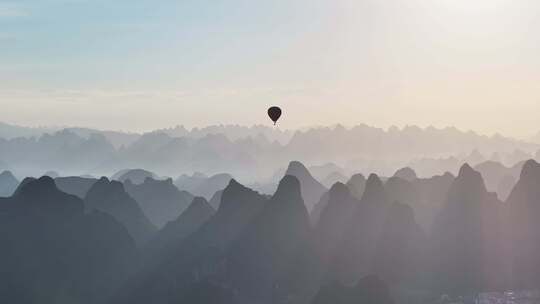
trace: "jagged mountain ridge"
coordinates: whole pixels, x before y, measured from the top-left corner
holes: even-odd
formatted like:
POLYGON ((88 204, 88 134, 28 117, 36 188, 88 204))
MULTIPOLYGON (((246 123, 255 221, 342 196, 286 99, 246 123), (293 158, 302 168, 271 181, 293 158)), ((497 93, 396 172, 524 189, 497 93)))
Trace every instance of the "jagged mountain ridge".
MULTIPOLYGON (((316 223, 311 222, 302 194, 302 182, 295 177, 286 174, 272 197, 260 194, 231 179, 223 191, 216 213, 204 198, 196 198, 185 211, 162 229, 148 236, 148 242, 138 241, 138 249, 129 234, 133 234, 133 223, 119 215, 134 213, 126 208, 115 209, 114 205, 124 205, 130 197, 121 183, 103 178, 97 181, 88 192, 86 201, 58 190, 55 180, 45 176, 39 179, 27 178, 20 183, 12 198, 0 199, 0 213, 13 220, 14 211, 38 223, 72 223, 68 219, 101 214, 100 218, 109 218, 100 224, 109 229, 115 225, 130 240, 133 252, 144 257, 141 265, 134 259, 124 266, 136 272, 122 288, 116 289, 112 303, 165 303, 189 299, 234 304, 287 302, 308 303, 337 292, 352 297, 351 301, 362 296, 351 287, 374 275, 383 280, 393 296, 400 298, 404 289, 418 290, 431 295, 444 293, 457 295, 480 291, 503 290, 512 287, 531 288, 540 276, 536 270, 538 248, 531 245, 539 243, 535 221, 538 186, 540 182, 540 165, 531 159, 523 165, 519 180, 506 202, 502 203, 495 194, 488 191, 481 173, 466 164, 461 166, 458 177, 447 174, 426 179, 407 174, 401 177, 382 178, 372 173, 367 180, 358 174, 350 184, 336 183, 325 193, 327 200, 316 223), (436 210, 431 229, 423 229, 416 217, 417 211, 425 208, 436 210), (92 212, 87 206, 99 207, 100 213, 92 212), (360 199, 356 198, 358 190, 363 190, 360 199), (43 198, 49 198, 48 203, 42 204, 43 198)), ((308 169, 295 162, 297 174, 304 177, 308 169)), ((116 244, 106 243, 111 251, 115 252, 116 244)), ((172 185, 172 180, 157 181, 152 181, 172 185)), ((92 235, 98 242, 104 235, 92 235)), ((132 207, 139 203, 131 197, 132 207)), ((57 286, 50 291, 64 289, 57 286)), ((99 273, 93 276, 99 281, 99 273)))
POLYGON ((0 265, 3 273, 0 286, 0 294, 3 301, 11 303, 48 303, 53 304, 70 300, 79 303, 103 303, 131 274, 138 261, 138 253, 134 242, 124 227, 111 216, 101 212, 85 213, 83 201, 78 197, 61 192, 50 177, 44 177, 37 179, 26 178, 12 197, 0 199, 0 240, 3 249, 0 253, 0 265))
POLYGON ((109 181, 105 176, 96 181, 88 191, 84 199, 84 207, 87 212, 91 212, 95 209, 109 214, 125 226, 135 241, 140 245, 148 241, 157 230, 144 213, 137 201, 127 194, 124 188, 123 184, 117 181, 109 181))
MULTIPOLYGON (((227 135, 228 126, 208 129, 216 130, 200 136, 183 133, 152 132, 143 134, 121 147, 113 144, 107 132, 95 131, 78 132, 73 128, 29 138, 0 138, 0 159, 18 175, 27 176, 36 175, 54 169, 64 176, 69 175, 89 174, 109 176, 119 170, 131 167, 144 167, 161 175, 176 176, 181 172, 203 172, 207 174, 227 172, 238 178, 247 177, 251 179, 271 176, 274 169, 294 158, 309 164, 316 164, 332 162, 348 168, 353 167, 355 171, 370 172, 374 170, 390 176, 389 166, 413 164, 413 168, 426 166, 419 161, 414 165, 414 159, 429 157, 456 157, 455 166, 474 150, 488 156, 493 153, 513 155, 523 160, 534 155, 538 149, 538 145, 518 141, 500 136, 484 136, 451 128, 442 129, 409 127, 385 130, 362 125, 350 128, 338 127, 316 128, 296 132, 289 141, 280 143, 272 140, 260 140, 259 135, 248 132, 241 138, 227 135), (412 137, 416 145, 407 144, 412 137)), ((435 161, 427 165, 436 168, 439 175, 450 169, 444 163, 435 161)), ((339 172, 351 174, 357 172, 339 172)), ((258 127, 252 130, 262 130, 258 127)))

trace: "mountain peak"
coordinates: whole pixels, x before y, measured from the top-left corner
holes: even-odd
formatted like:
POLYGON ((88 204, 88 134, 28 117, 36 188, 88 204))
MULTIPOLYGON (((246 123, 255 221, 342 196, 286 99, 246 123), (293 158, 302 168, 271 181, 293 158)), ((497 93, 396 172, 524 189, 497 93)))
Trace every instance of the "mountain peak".
POLYGON ((0 175, 0 197, 8 197, 12 195, 19 185, 19 181, 17 179, 11 172, 6 170, 7 171, 3 171, 0 175))
POLYGON ((57 188, 53 179, 47 176, 43 176, 38 179, 32 178, 25 178, 15 192, 16 195, 23 195, 30 194, 34 196, 45 195, 51 193, 60 192, 57 188))
POLYGON ((13 196, 18 195, 25 187, 25 186, 31 182, 36 180, 36 178, 32 177, 25 177, 20 183, 15 190, 13 194, 13 196))
POLYGON ((364 175, 360 173, 359 173, 352 175, 347 183, 347 185, 363 183, 367 182, 366 181, 366 179, 364 175))
POLYGON ((521 179, 527 179, 532 178, 538 180, 540 180, 540 164, 534 160, 532 159, 531 159, 526 161, 522 168, 522 170, 520 176, 521 179))
POLYGON ((350 196, 352 194, 351 193, 348 187, 344 184, 340 182, 338 182, 333 185, 329 191, 329 194, 330 200, 338 200, 340 201, 350 196))
POLYGON ((187 209, 182 212, 176 220, 169 222, 169 227, 176 224, 181 223, 185 225, 191 223, 192 225, 194 220, 198 223, 197 226, 199 226, 209 218, 215 213, 215 211, 205 198, 201 197, 195 197, 187 209))
POLYGON ((378 186, 383 187, 383 184, 378 175, 374 173, 371 173, 368 178, 366 182, 366 186, 374 187, 375 186, 380 187, 378 186))
POLYGON ((8 170, 4 170, 1 174, 0 172, 0 179, 10 178, 11 180, 11 178, 16 179, 12 172, 8 170))
POLYGON ((221 195, 221 202, 217 212, 220 214, 232 214, 237 213, 238 209, 242 209, 253 204, 258 204, 259 200, 260 202, 261 195, 257 192, 239 183, 235 179, 231 179, 221 195))
POLYGON ((299 177, 300 176, 304 176, 308 175, 311 176, 310 172, 309 171, 305 165, 304 165, 299 161, 291 161, 288 166, 287 170, 286 171, 286 175, 291 175, 299 177))
POLYGON ((109 183, 109 179, 107 177, 103 176, 100 178, 99 178, 98 182, 101 183, 109 183))
POLYGON ((189 206, 186 210, 197 209, 203 209, 210 210, 213 212, 215 211, 205 198, 201 197, 195 197, 189 206))
POLYGON ((322 196, 327 190, 320 182, 313 177, 309 171, 303 164, 298 161, 291 161, 287 170, 285 174, 287 176, 293 176, 299 181, 301 194, 306 207, 310 210, 317 204, 322 196))
POLYGON ((96 188, 101 188, 106 187, 111 191, 116 191, 125 192, 124 186, 121 181, 114 180, 110 180, 106 177, 101 177, 95 184, 96 188))
POLYGON ((357 173, 352 176, 347 183, 347 185, 351 193, 355 198, 360 199, 361 199, 362 196, 364 192, 366 184, 366 179, 363 174, 357 173))
POLYGON ((143 212, 138 202, 127 193, 122 183, 114 180, 110 181, 107 177, 102 177, 89 189, 84 200, 86 211, 98 210, 109 214, 125 226, 130 234, 135 240, 139 244, 148 240, 156 229, 143 212))
POLYGON ((32 178, 26 178, 17 189, 12 197, 16 203, 14 207, 22 210, 31 211, 36 211, 42 213, 54 214, 60 216, 70 216, 83 213, 83 203, 80 199, 73 195, 67 194, 58 189, 53 179, 47 176, 43 176, 38 179, 32 178))
POLYGON ((320 212, 319 220, 317 223, 317 228, 321 234, 318 236, 331 244, 335 244, 336 239, 338 239, 338 234, 342 233, 350 219, 356 201, 352 195, 348 187, 342 183, 337 182, 332 186, 327 195, 327 203, 320 212))
POLYGON ((464 163, 461 167, 458 174, 458 177, 471 176, 478 174, 480 174, 474 170, 468 163, 464 163))
POLYGON ((475 187, 479 189, 483 189, 483 192, 487 192, 484 181, 481 174, 473 169, 469 164, 466 163, 461 166, 459 173, 456 179, 456 182, 462 182, 465 188, 470 189, 474 189, 475 187))
POLYGON ((384 187, 382 182, 378 175, 373 173, 371 174, 370 174, 366 182, 365 193, 366 194, 368 194, 372 192, 380 192, 384 191, 384 187))
POLYGON ((278 187, 274 195, 274 197, 294 197, 302 199, 300 182, 295 176, 289 175, 285 175, 281 180, 279 183, 278 187))
POLYGON ((452 179, 456 177, 450 172, 447 171, 441 176, 445 178, 452 179))
POLYGON ((225 191, 231 192, 232 191, 236 191, 248 189, 248 188, 241 184, 233 178, 233 179, 230 180, 228 185, 227 186, 224 190, 225 191))
POLYGON ((54 179, 49 176, 43 176, 39 178, 38 179, 38 180, 41 184, 46 185, 48 186, 46 187, 55 187, 54 180, 54 179))
POLYGON ((376 203, 379 204, 387 203, 387 196, 384 187, 383 183, 377 175, 372 173, 368 178, 364 192, 361 199, 362 202, 376 203))
POLYGON ((147 253, 147 258, 155 259, 157 257, 166 253, 177 244, 193 233, 194 233, 214 215, 215 211, 203 197, 195 197, 187 209, 182 212, 177 218, 168 222, 149 243, 147 253))
POLYGON ((395 172, 394 177, 398 177, 408 181, 412 181, 416 179, 417 179, 417 175, 415 171, 411 168, 409 167, 405 167, 400 169, 395 172))

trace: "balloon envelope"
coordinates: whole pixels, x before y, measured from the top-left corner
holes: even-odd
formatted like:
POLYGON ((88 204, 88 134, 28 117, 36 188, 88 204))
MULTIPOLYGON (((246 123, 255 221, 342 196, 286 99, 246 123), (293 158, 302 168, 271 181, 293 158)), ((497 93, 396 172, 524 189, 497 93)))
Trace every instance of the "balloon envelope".
POLYGON ((275 106, 273 106, 269 108, 267 112, 268 112, 268 115, 274 123, 274 126, 280 117, 282 113, 282 111, 279 107, 275 106))

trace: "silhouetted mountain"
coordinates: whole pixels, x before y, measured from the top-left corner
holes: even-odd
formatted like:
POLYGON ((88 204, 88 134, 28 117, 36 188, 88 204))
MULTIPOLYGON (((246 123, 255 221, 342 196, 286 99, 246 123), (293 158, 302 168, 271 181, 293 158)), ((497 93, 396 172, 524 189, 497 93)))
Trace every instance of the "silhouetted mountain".
POLYGON ((441 292, 460 295, 482 291, 489 291, 504 288, 506 276, 504 272, 503 253, 502 226, 500 214, 502 205, 494 193, 487 193, 481 174, 473 170, 469 165, 465 163, 461 168, 459 174, 449 189, 446 202, 433 224, 431 240, 432 246, 431 255, 434 261, 433 268, 433 285, 441 292))
POLYGON ((10 171, 3 171, 0 175, 0 197, 6 197, 11 196, 18 186, 19 182, 15 177, 10 171))
POLYGON ((302 197, 308 211, 311 211, 313 208, 319 201, 324 193, 328 191, 321 183, 314 178, 303 164, 297 161, 290 162, 285 175, 290 175, 296 177, 300 181, 302 197))
POLYGON ((194 283, 209 279, 218 282, 222 292, 231 292, 223 278, 231 243, 237 239, 254 220, 261 211, 267 199, 256 192, 243 186, 233 179, 223 191, 221 203, 216 213, 194 233, 185 239, 170 245, 168 252, 163 253, 164 258, 154 266, 141 272, 129 285, 120 292, 115 303, 163 303, 179 301, 186 298, 192 291, 194 283))
POLYGON ((398 202, 403 203, 410 206, 416 206, 422 203, 422 198, 418 188, 413 181, 415 180, 411 181, 395 176, 390 178, 386 181, 384 185, 386 193, 390 202, 398 202))
POLYGON ((328 202, 322 213, 315 230, 317 237, 325 241, 321 242, 327 245, 327 241, 334 242, 340 238, 349 221, 348 220, 352 213, 358 202, 351 194, 347 186, 341 183, 335 183, 328 193, 328 202))
POLYGON ((175 182, 175 184, 179 189, 187 191, 195 195, 204 197, 209 200, 216 192, 224 189, 233 177, 228 174, 218 174, 208 177, 204 175, 200 174, 194 174, 193 176, 181 175, 175 182))
POLYGON ((268 198, 248 188, 243 186, 233 179, 232 179, 222 193, 221 202, 215 216, 212 219, 204 228, 201 232, 210 236, 215 232, 215 241, 219 244, 226 244, 237 237, 240 232, 245 228, 261 210, 268 198))
POLYGON ((20 184, 11 198, 6 198, 7 203, 4 204, 3 207, 13 211, 17 211, 23 213, 41 213, 53 217, 71 216, 83 212, 84 208, 82 202, 74 196, 61 192, 56 186, 52 178, 45 176, 38 179, 32 178, 25 178, 20 184))
POLYGON ((394 175, 392 176, 397 177, 398 177, 407 181, 413 181, 418 178, 417 177, 416 173, 412 168, 408 167, 404 167, 396 171, 394 175))
POLYGON ((89 189, 93 186, 97 179, 93 178, 87 178, 81 177, 74 176, 70 177, 61 177, 55 178, 55 183, 58 188, 62 191, 69 194, 75 195, 80 198, 84 199, 89 189))
POLYGON ((176 219, 167 223, 146 246, 145 253, 147 260, 159 260, 163 258, 163 254, 171 250, 173 245, 174 246, 180 242, 186 237, 190 235, 196 231, 214 215, 215 211, 205 199, 201 197, 195 197, 187 209, 182 212, 176 219))
MULTIPOLYGON (((417 213, 421 216, 419 221, 420 225, 426 229, 429 229, 434 215, 439 211, 444 199, 441 199, 440 203, 436 203, 427 199, 421 192, 419 185, 420 180, 416 179, 411 181, 406 180, 402 178, 394 176, 387 180, 384 186, 389 200, 391 202, 399 202, 410 206, 414 210, 415 218, 417 213)), ((446 193, 442 194, 445 199, 446 193)))
POLYGON ((109 181, 106 177, 102 177, 90 188, 84 200, 85 208, 89 213, 93 210, 98 210, 110 214, 117 220, 124 225, 137 244, 141 244, 149 240, 156 231, 156 227, 150 222, 141 209, 136 200, 127 194, 122 183, 115 181, 109 181))
POLYGON ((13 196, 17 195, 24 187, 22 187, 33 181, 37 180, 36 178, 32 177, 26 177, 21 181, 15 190, 12 195, 13 196))
POLYGON ((210 200, 209 203, 215 210, 218 210, 221 203, 222 195, 223 194, 223 190, 219 190, 221 191, 216 191, 210 200))
POLYGON ((540 281, 540 224, 539 220, 540 212, 540 166, 535 160, 529 160, 524 165, 519 180, 509 196, 506 204, 509 209, 509 222, 507 226, 509 233, 510 241, 509 245, 510 249, 512 268, 512 276, 514 288, 526 289, 529 288, 536 288, 540 281))
POLYGON ((287 175, 281 180, 276 192, 261 212, 233 245, 228 255, 227 272, 227 280, 238 293, 240 303, 276 303, 287 299, 294 302, 303 297, 305 280, 309 279, 307 265, 308 255, 313 253, 311 242, 311 231, 308 213, 303 202, 300 190, 300 183, 296 177, 287 175))
POLYGON ((477 171, 480 172, 485 182, 487 189, 492 192, 496 192, 500 200, 506 200, 511 191, 518 179, 523 165, 523 161, 511 167, 507 167, 498 162, 490 161, 482 162, 473 168, 477 171), (514 180, 514 184, 510 183, 514 180))
POLYGON ((369 274, 372 269, 373 259, 376 251, 376 247, 382 231, 387 210, 390 205, 383 184, 377 175, 371 174, 366 183, 366 187, 363 195, 352 214, 346 230, 344 234, 344 239, 338 251, 339 255, 335 260, 335 264, 331 268, 334 272, 328 274, 329 281, 338 280, 342 282, 351 282, 359 279, 369 274))
POLYGON ((162 180, 156 180, 148 176, 141 184, 132 184, 130 178, 124 182, 124 186, 127 193, 137 201, 145 215, 149 218, 152 223, 158 227, 162 227, 168 222, 178 217, 190 204, 194 197, 188 192, 178 190, 173 184, 172 179, 162 180))
POLYGON ((347 185, 353 196, 358 199, 361 199, 365 189, 366 184, 366 180, 364 176, 361 174, 355 174, 348 180, 347 185))
POLYGON ((328 192, 327 203, 321 213, 318 221, 315 227, 315 239, 321 265, 319 265, 321 273, 319 274, 323 280, 327 273, 333 273, 340 272, 339 267, 343 266, 338 262, 343 253, 341 251, 343 245, 345 233, 349 232, 351 219, 355 209, 360 202, 352 196, 347 186, 336 182, 328 192), (339 269, 329 269, 336 266, 339 269))
MULTIPOLYGON (((416 221, 421 225, 426 232, 431 232, 432 224, 434 218, 439 213, 447 198, 448 191, 454 180, 454 176, 448 172, 443 175, 438 175, 428 178, 419 178, 412 183, 417 192, 420 197, 420 200, 411 200, 407 203, 414 209, 416 221)), ((409 198, 413 198, 417 195, 413 193, 409 198)), ((393 194, 390 194, 396 199, 398 197, 393 194)), ((394 193, 398 194, 400 192, 395 192, 391 190, 394 193)))
POLYGON ((110 216, 100 212, 84 213, 83 201, 75 196, 64 193, 57 189, 52 179, 48 177, 37 179, 26 179, 12 197, 0 199, 0 240, 2 247, 0 254, 0 267, 2 271, 0 290, 2 302, 9 303, 86 303, 91 304, 104 302, 117 287, 127 278, 137 261, 137 250, 133 241, 124 228, 110 216))
POLYGON ((122 182, 129 180, 134 184, 141 184, 148 178, 157 179, 157 175, 149 171, 142 169, 126 169, 118 172, 111 177, 112 180, 116 180, 122 182))
POLYGON ((384 282, 375 276, 369 276, 359 280, 353 287, 348 287, 338 282, 335 282, 322 286, 312 303, 313 304, 326 304, 330 303, 337 304, 392 304, 394 303, 389 290, 384 282))
POLYGON ((388 210, 385 221, 385 225, 378 243, 374 260, 373 271, 376 274, 384 281, 391 285, 419 286, 425 276, 427 269, 426 261, 427 255, 427 237, 422 229, 415 221, 413 209, 405 204, 395 202, 388 210))
POLYGON ((20 183, 9 173, 0 174, 0 302, 18 303, 139 304, 153 303, 282 304, 337 303, 392 303, 386 283, 399 303, 435 303, 420 301, 415 297, 435 299, 442 294, 461 296, 496 290, 537 290, 540 283, 540 206, 540 165, 533 161, 520 162, 537 152, 539 146, 495 135, 490 137, 451 128, 393 127, 386 130, 361 125, 349 129, 339 125, 331 128, 313 128, 294 132, 262 127, 219 126, 188 130, 182 127, 140 134, 111 133, 86 129, 67 129, 33 138, 0 138, 0 168, 10 168, 21 176, 87 174, 108 176, 122 168, 148 168, 121 171, 113 176, 124 183, 89 177, 26 178, 20 183), (343 181, 354 172, 375 172, 367 178, 355 173, 344 186, 343 181), (175 175, 186 172, 176 180, 159 180, 157 176, 175 175), (108 135, 117 136, 124 144, 111 144, 108 135), (231 175, 246 181, 249 188, 238 183, 231 175), (462 160, 477 164, 477 173, 462 160), (510 193, 504 205, 491 190, 503 199, 510 193), (279 167, 291 160, 287 169, 279 167), (509 168, 508 162, 521 161, 509 168), (303 164, 321 164, 306 168, 303 164))

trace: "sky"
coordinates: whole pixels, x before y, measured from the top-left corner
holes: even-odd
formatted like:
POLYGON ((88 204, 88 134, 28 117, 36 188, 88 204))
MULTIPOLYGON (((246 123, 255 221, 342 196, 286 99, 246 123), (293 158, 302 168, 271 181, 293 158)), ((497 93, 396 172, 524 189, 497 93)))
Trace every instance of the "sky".
POLYGON ((339 123, 350 126, 362 123, 380 127, 413 125, 442 127, 453 126, 486 134, 500 133, 508 136, 528 137, 540 130, 540 2, 533 0, 230 0, 130 0, 0 0, 0 121, 29 126, 81 126, 105 129, 140 131, 179 125, 190 127, 218 124, 272 124, 266 116, 267 106, 280 105, 284 113, 279 124, 283 129, 339 123))

